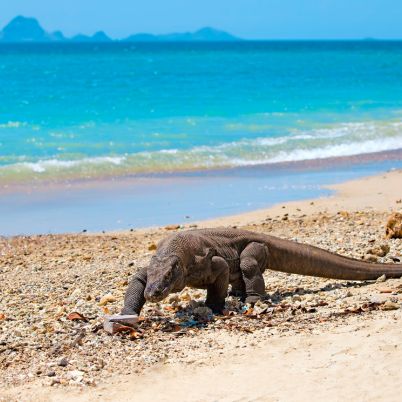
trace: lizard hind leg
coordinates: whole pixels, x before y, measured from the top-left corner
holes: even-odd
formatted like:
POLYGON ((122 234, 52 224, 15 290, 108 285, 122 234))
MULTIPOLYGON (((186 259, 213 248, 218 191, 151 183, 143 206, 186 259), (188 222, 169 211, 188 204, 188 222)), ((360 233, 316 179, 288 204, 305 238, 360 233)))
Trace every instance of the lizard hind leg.
POLYGON ((213 280, 210 285, 207 286, 207 294, 206 305, 216 314, 220 314, 223 312, 225 305, 225 299, 227 295, 229 283, 229 266, 225 260, 221 257, 216 256, 212 258, 212 262, 211 267, 213 280))
POLYGON ((245 298, 246 303, 254 303, 262 299, 266 296, 265 287, 265 283, 262 275, 268 264, 268 247, 262 243, 253 242, 248 244, 242 252, 240 256, 240 268, 245 285, 246 299, 245 298))
POLYGON ((240 300, 244 301, 246 297, 246 289, 243 277, 239 277, 232 281, 231 282, 231 289, 229 293, 229 296, 237 297, 241 299, 240 300))

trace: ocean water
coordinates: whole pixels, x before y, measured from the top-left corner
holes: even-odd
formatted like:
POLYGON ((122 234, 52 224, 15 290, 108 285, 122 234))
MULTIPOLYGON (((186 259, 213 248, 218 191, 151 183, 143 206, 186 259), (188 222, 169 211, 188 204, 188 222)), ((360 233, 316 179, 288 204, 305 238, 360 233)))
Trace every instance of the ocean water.
POLYGON ((360 154, 402 148, 402 42, 364 41, 332 42, 299 42, 273 42, 138 44, 82 44, 0 45, 0 183, 31 183, 38 180, 61 180, 222 168, 360 154))
POLYGON ((0 45, 0 235, 110 230, 188 222, 266 207, 275 203, 328 195, 324 185, 402 167, 402 135, 402 42, 363 41, 335 42, 283 42, 106 44, 52 44, 0 45), (349 159, 324 159, 348 155, 349 159), (388 151, 374 157, 371 152, 388 151))

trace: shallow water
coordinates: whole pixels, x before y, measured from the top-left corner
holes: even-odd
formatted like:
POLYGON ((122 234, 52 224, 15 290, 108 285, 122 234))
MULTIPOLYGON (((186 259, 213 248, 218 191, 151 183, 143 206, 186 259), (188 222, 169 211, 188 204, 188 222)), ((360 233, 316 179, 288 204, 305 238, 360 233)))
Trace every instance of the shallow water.
POLYGON ((265 167, 231 169, 227 171, 181 175, 171 175, 103 181, 79 186, 46 187, 32 192, 26 189, 19 192, 4 193, 0 198, 0 234, 5 235, 77 232, 84 230, 96 232, 119 229, 125 229, 183 223, 249 211, 287 201, 312 198, 329 195, 331 191, 320 186, 332 184, 396 168, 402 168, 402 161, 382 161, 380 162, 346 164, 315 169, 300 168, 292 169, 265 167))

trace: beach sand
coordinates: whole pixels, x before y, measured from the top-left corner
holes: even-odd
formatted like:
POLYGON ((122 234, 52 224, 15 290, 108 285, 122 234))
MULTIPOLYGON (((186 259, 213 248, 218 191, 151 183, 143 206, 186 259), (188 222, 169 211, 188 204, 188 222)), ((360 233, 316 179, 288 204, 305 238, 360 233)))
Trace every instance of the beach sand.
MULTIPOLYGON (((270 302, 246 314, 241 313, 243 307, 236 299, 228 298, 228 306, 234 315, 216 318, 203 327, 189 326, 194 300, 203 301, 204 291, 188 290, 172 296, 162 303, 146 305, 140 332, 109 336, 100 327, 103 314, 119 312, 129 277, 148 261, 158 240, 170 232, 164 228, 151 228, 136 231, 99 234, 51 235, 0 239, 0 373, 1 401, 99 400, 174 401, 296 401, 313 400, 399 401, 402 390, 401 362, 402 279, 371 282, 348 282, 298 276, 269 271, 265 273, 267 293, 272 297, 270 302), (182 312, 182 319, 174 315, 182 312)), ((269 209, 196 223, 198 227, 237 226, 315 245, 344 255, 387 262, 402 260, 402 239, 385 240, 385 224, 389 213, 402 209, 402 171, 388 173, 334 186, 336 194, 331 197, 277 205, 269 209), (389 246, 386 256, 378 257, 376 249, 389 246)))

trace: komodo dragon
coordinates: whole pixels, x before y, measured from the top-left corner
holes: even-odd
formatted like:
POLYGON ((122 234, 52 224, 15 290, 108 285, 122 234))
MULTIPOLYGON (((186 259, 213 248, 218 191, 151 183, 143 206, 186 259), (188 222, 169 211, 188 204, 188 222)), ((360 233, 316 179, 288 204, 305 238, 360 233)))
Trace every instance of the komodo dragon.
POLYGON ((206 305, 216 313, 220 313, 224 307, 229 284, 231 284, 233 293, 244 298, 247 303, 253 303, 265 296, 265 286, 262 273, 267 269, 290 273, 345 280, 373 280, 383 275, 389 278, 398 278, 402 276, 402 264, 383 264, 366 262, 338 255, 316 247, 291 241, 260 233, 231 228, 219 228, 215 229, 195 229, 171 235, 161 241, 148 267, 140 269, 131 281, 126 292, 122 314, 139 314, 146 300, 155 302, 160 301, 171 293, 181 291, 185 286, 207 289, 206 305))

